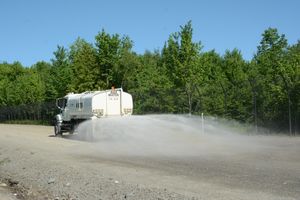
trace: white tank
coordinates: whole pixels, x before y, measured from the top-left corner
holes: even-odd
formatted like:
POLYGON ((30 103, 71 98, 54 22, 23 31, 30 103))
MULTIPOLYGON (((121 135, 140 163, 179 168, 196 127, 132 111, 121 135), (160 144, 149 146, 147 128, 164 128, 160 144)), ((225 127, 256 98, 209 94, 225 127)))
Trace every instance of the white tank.
POLYGON ((88 119, 94 117, 100 118, 101 117, 114 116, 118 116, 131 115, 133 110, 133 104, 132 97, 129 93, 123 92, 122 88, 115 89, 113 88, 110 90, 100 91, 86 92, 78 94, 71 93, 67 95, 63 98, 58 100, 58 106, 62 111, 62 120, 67 121, 81 119, 88 119))

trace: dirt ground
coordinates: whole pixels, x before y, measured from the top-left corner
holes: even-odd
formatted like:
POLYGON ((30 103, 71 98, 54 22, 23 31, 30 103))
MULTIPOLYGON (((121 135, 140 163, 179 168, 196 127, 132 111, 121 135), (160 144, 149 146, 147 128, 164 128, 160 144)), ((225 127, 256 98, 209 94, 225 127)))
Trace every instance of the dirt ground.
POLYGON ((276 200, 282 199, 286 200, 299 199, 300 195, 300 137, 274 136, 248 136, 242 137, 239 141, 246 140, 240 148, 229 151, 231 147, 218 149, 219 138, 211 138, 215 142, 210 146, 206 146, 206 153, 183 155, 162 155, 156 154, 150 155, 128 154, 109 154, 110 149, 104 150, 96 147, 102 143, 80 141, 68 136, 60 137, 53 137, 53 127, 25 125, 6 125, 0 124, 0 183, 4 183, 0 188, 0 199, 7 200, 15 199, 15 195, 19 199, 83 199, 87 200, 126 199, 212 199, 236 200, 238 199, 251 200, 255 199, 276 200), (256 141, 257 146, 243 147, 249 141, 256 141), (17 191, 17 195, 13 194, 17 191))
POLYGON ((17 193, 12 193, 9 188, 7 188, 6 184, 2 183, 2 186, 0 186, 0 199, 3 200, 17 200, 16 196, 14 195, 17 193))

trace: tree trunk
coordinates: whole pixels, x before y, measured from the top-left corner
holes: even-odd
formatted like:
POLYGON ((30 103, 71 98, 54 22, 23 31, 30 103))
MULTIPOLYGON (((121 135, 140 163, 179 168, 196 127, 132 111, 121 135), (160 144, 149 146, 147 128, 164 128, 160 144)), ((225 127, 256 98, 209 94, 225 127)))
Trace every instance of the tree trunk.
POLYGON ((290 96, 290 92, 288 92, 288 106, 289 120, 289 134, 292 135, 292 126, 291 111, 291 103, 290 96))
POLYGON ((189 109, 188 107, 189 111, 189 115, 193 114, 192 113, 192 94, 193 96, 192 86, 190 84, 186 84, 185 89, 186 94, 188 99, 188 103, 189 109))
POLYGON ((258 132, 257 121, 257 105, 256 94, 257 93, 253 92, 253 110, 254 108, 253 113, 254 117, 255 129, 256 134, 258 132))
POLYGON ((252 92, 253 110, 253 114, 255 129, 255 133, 258 133, 258 129, 257 116, 257 99, 256 86, 255 88, 256 83, 256 79, 248 79, 248 81, 250 85, 252 92))
POLYGON ((294 114, 294 130, 296 136, 298 133, 298 128, 297 117, 297 112, 295 112, 296 114, 294 114))
POLYGON ((282 73, 280 74, 283 80, 285 86, 286 92, 288 96, 288 107, 289 123, 289 134, 292 135, 292 123, 291 114, 292 116, 291 111, 291 102, 290 93, 290 89, 292 88, 288 83, 288 82, 283 74, 282 73))
POLYGON ((194 109, 194 111, 198 111, 198 109, 203 112, 202 109, 202 98, 201 93, 199 87, 196 86, 195 88, 199 96, 198 99, 197 103, 194 109))
POLYGON ((221 82, 220 85, 222 89, 224 97, 224 102, 225 114, 227 117, 227 92, 223 86, 221 82))

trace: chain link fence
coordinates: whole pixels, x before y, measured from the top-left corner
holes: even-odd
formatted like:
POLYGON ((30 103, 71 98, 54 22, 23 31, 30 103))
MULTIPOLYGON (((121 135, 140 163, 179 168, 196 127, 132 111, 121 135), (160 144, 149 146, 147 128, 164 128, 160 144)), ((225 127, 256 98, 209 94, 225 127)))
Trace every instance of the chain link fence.
POLYGON ((45 124, 52 124, 53 122, 54 117, 59 111, 56 106, 54 102, 41 102, 43 103, 28 104, 24 105, 6 106, 1 106, 0 109, 0 122, 3 123, 9 123, 13 121, 17 122, 18 121, 22 122, 23 121, 34 121, 38 123, 45 124))

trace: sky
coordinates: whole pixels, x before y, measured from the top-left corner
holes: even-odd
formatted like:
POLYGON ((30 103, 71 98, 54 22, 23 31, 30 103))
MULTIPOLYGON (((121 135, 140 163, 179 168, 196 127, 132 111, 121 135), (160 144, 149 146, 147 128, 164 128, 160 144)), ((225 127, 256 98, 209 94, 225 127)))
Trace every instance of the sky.
POLYGON ((277 28, 280 34, 285 34, 289 44, 295 44, 300 38, 300 0, 294 0, 0 0, 0 63, 5 62, 11 63, 17 61, 28 67, 39 61, 50 61, 58 45, 68 48, 79 37, 84 39, 91 43, 95 43, 95 37, 102 29, 111 34, 127 35, 134 42, 133 51, 142 54, 146 51, 161 50, 164 44, 172 33, 180 31, 180 26, 191 20, 193 29, 193 42, 201 42, 203 46, 202 52, 213 50, 222 55, 228 50, 239 49, 246 60, 251 60, 262 37, 262 33, 269 27, 277 28))

